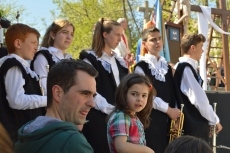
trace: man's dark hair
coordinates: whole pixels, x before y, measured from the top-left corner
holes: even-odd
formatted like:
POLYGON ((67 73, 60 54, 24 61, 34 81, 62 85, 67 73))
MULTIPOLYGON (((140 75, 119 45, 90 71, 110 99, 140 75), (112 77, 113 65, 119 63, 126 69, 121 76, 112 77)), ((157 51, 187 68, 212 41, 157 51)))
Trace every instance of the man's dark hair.
MULTIPOLYGON (((53 97, 52 96, 52 88, 54 85, 58 85, 59 86, 63 89, 64 93, 68 92, 71 87, 77 83, 76 80, 77 73, 79 71, 83 71, 90 75, 90 76, 95 77, 99 74, 98 73, 95 68, 91 65, 81 60, 67 59, 63 59, 65 60, 62 60, 58 63, 53 66, 50 70, 48 74, 47 83, 47 107, 50 107, 52 104, 53 97)), ((81 79, 79 78, 77 78, 77 79, 81 79)))
POLYGON ((182 136, 178 138, 177 138, 168 145, 164 153, 213 153, 212 149, 208 143, 202 139, 191 136, 185 135, 187 136, 182 136))
POLYGON ((155 26, 154 28, 150 28, 146 29, 142 32, 142 41, 147 41, 148 35, 150 35, 150 33, 157 32, 159 32, 160 34, 159 28, 158 30, 155 26))

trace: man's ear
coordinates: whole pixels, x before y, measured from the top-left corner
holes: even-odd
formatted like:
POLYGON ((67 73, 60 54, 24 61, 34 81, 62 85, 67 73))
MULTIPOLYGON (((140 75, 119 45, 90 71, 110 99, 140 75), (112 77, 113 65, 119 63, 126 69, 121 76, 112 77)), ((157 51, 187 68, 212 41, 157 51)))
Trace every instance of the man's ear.
POLYGON ((56 103, 57 101, 59 103, 61 100, 64 94, 64 92, 60 86, 56 85, 55 84, 52 88, 53 101, 54 99, 56 103))

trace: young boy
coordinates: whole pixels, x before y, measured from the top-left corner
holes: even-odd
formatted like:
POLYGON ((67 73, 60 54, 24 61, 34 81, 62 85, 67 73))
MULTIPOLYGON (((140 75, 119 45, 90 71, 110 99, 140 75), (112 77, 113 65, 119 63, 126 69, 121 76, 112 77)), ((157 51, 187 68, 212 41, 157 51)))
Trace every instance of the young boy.
POLYGON ((163 153, 168 143, 167 136, 169 132, 169 124, 171 119, 176 120, 180 113, 179 109, 175 108, 175 102, 173 82, 172 68, 168 64, 164 57, 161 57, 159 54, 163 46, 162 40, 160 32, 157 28, 151 28, 145 29, 142 33, 142 44, 147 53, 143 55, 145 56, 140 56, 140 61, 136 64, 134 72, 136 73, 140 73, 149 77, 151 81, 157 92, 157 96, 152 103, 154 108, 150 116, 151 120, 150 126, 145 130, 146 140, 147 146, 154 150, 157 153, 163 153))
POLYGON ((0 121, 3 125, 10 135, 11 139, 15 142, 17 139, 17 131, 22 125, 31 120, 36 118, 37 116, 45 114, 45 108, 44 108, 47 104, 46 96, 41 96, 41 91, 39 85, 39 77, 30 69, 30 65, 27 60, 32 60, 37 50, 38 44, 38 39, 40 35, 37 30, 28 26, 24 24, 15 24, 10 26, 5 35, 5 39, 7 48, 9 55, 6 56, 0 59, 0 121))
POLYGON ((183 108, 184 116, 184 135, 189 135, 202 138, 208 142, 209 136, 209 132, 210 130, 209 125, 216 125, 216 132, 221 131, 222 127, 218 117, 209 103, 209 101, 204 91, 201 86, 202 86, 203 81, 197 72, 198 61, 203 53, 203 44, 206 40, 202 34, 185 34, 181 40, 181 48, 184 54, 183 57, 179 57, 179 62, 175 66, 174 81, 177 93, 177 106, 180 106, 180 104, 184 104, 184 110, 183 108))

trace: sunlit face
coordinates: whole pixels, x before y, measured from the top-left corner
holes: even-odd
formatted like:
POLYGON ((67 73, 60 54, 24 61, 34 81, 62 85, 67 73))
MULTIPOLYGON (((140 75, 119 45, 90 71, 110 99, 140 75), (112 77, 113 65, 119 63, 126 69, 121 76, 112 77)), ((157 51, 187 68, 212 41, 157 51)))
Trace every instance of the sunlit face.
POLYGON ((71 44, 73 40, 73 34, 74 36, 73 30, 73 26, 69 25, 70 26, 63 27, 60 31, 59 30, 57 34, 53 34, 53 36, 51 33, 51 37, 55 40, 54 41, 53 47, 54 47, 64 52, 71 44))
POLYGON ((121 36, 123 32, 123 28, 120 26, 115 26, 115 24, 112 28, 112 31, 109 33, 104 32, 103 34, 105 42, 106 47, 108 47, 112 49, 115 49, 118 45, 121 40, 121 36))
POLYGON ((159 32, 155 31, 157 32, 153 32, 149 33, 148 38, 147 36, 147 40, 142 42, 143 46, 147 49, 148 53, 153 55, 157 57, 159 56, 160 51, 161 51, 163 46, 162 39, 162 38, 159 32))
POLYGON ((201 42, 196 45, 193 45, 191 46, 193 50, 194 56, 193 58, 198 61, 201 57, 203 52, 202 46, 203 48, 203 42, 201 42))
POLYGON ((142 83, 143 84, 135 84, 129 88, 127 95, 127 103, 130 110, 134 115, 137 112, 139 112, 144 109, 145 105, 146 107, 149 92, 149 88, 146 84, 142 83))
POLYGON ((76 125, 82 125, 86 122, 86 117, 91 108, 95 106, 94 103, 94 98, 96 94, 96 83, 95 78, 83 71, 78 71, 77 74, 77 78, 79 79, 75 85, 71 87, 67 93, 63 94, 62 94, 59 107, 59 112, 62 120, 73 123, 76 125))
POLYGON ((15 53, 19 55, 21 57, 26 60, 32 60, 34 56, 34 55, 37 51, 38 47, 38 39, 37 35, 33 33, 29 33, 25 39, 25 41, 24 42, 20 40, 17 41, 19 41, 17 46, 16 48, 18 49, 15 53))

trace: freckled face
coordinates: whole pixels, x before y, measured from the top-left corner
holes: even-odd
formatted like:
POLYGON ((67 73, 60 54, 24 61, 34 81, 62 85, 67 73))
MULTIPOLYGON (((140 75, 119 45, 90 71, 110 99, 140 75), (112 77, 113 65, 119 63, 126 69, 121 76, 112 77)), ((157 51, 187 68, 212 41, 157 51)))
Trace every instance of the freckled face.
POLYGON ((34 55, 37 51, 38 47, 38 38, 36 34, 30 33, 29 33, 26 38, 24 42, 20 40, 19 43, 21 44, 18 46, 20 51, 16 52, 16 54, 17 54, 23 58, 23 59, 28 60, 32 60, 34 56, 34 55))

